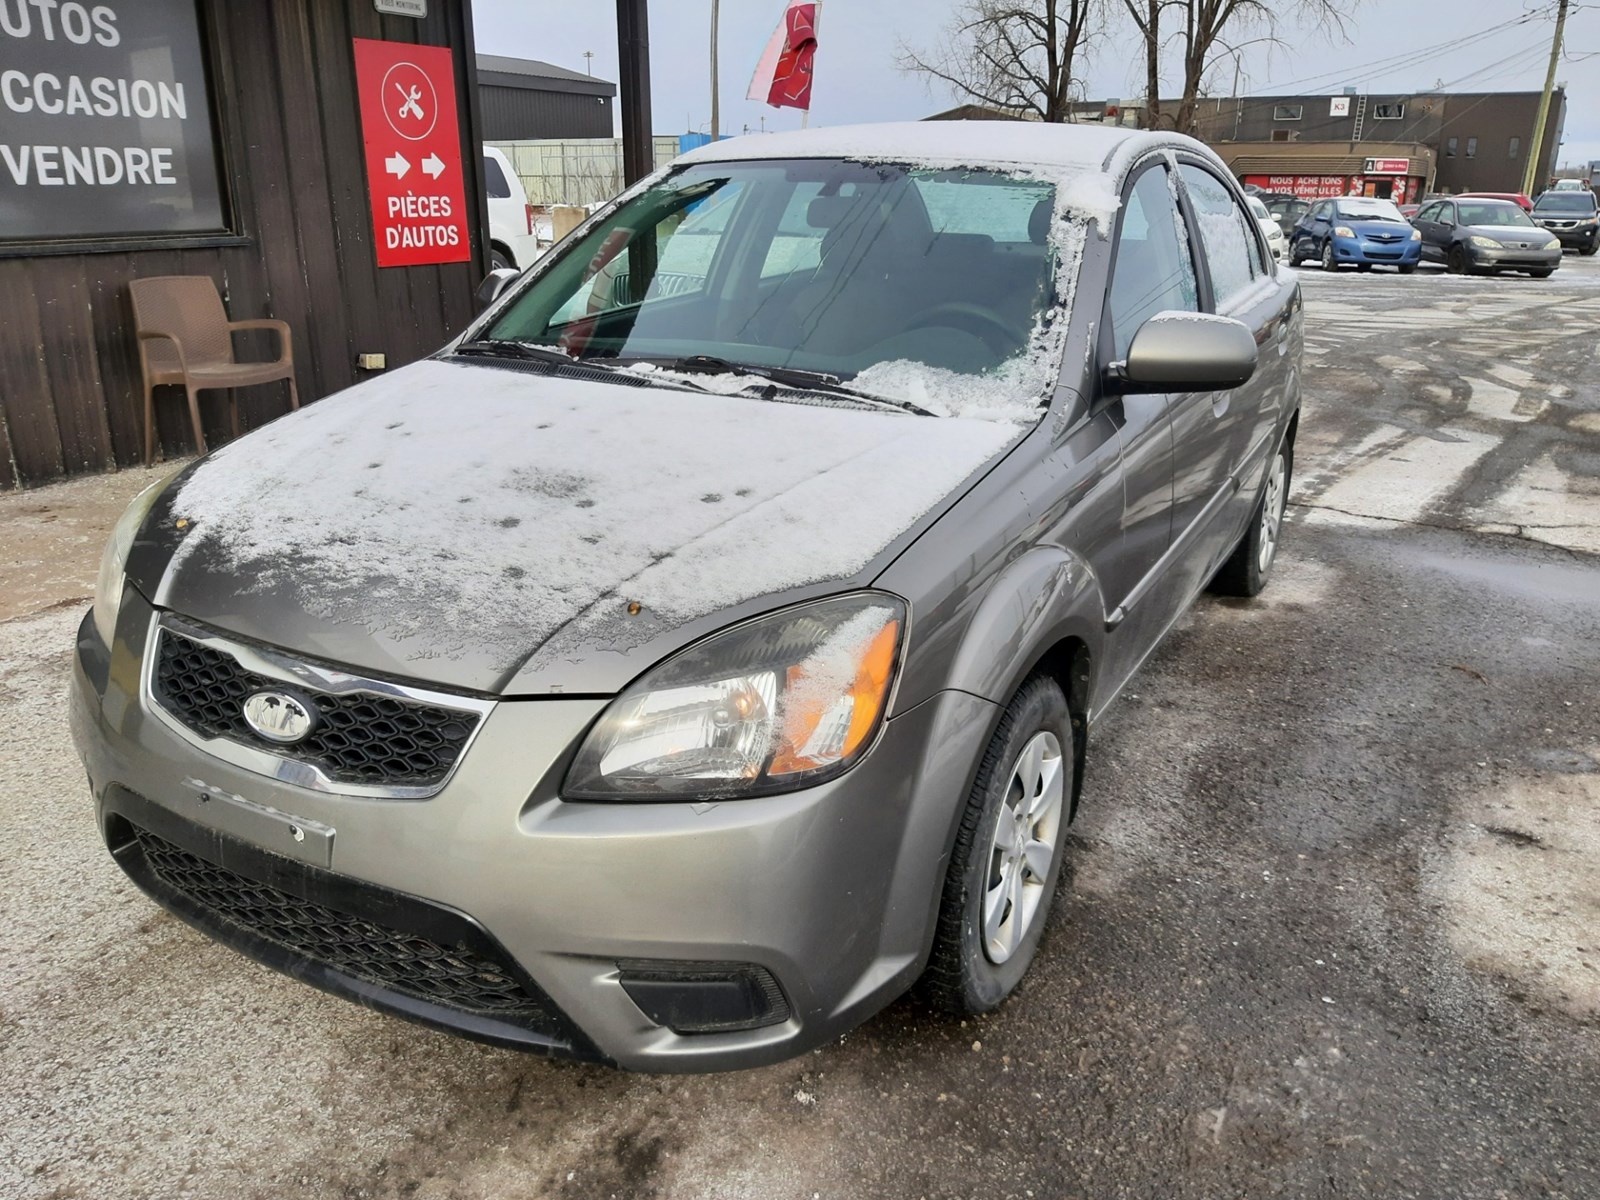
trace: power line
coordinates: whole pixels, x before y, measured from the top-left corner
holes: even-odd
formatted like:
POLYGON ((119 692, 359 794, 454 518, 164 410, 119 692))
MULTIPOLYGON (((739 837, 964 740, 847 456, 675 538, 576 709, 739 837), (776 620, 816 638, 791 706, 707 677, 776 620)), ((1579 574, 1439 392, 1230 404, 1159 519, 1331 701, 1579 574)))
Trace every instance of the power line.
POLYGON ((1263 89, 1292 89, 1334 82, 1362 82, 1391 73, 1414 63, 1422 56, 1432 57, 1466 48, 1506 30, 1532 22, 1554 9, 1554 4, 1548 4, 1482 30, 1434 45, 1408 51, 1372 61, 1293 80, 1267 82, 1263 89))

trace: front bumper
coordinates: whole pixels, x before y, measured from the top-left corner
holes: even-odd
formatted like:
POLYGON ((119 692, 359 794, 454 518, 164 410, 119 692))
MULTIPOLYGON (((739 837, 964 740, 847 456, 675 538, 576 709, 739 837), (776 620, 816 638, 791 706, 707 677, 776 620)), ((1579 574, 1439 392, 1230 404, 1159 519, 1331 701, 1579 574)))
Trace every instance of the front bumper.
POLYGON ((139 681, 153 609, 129 587, 109 653, 87 620, 80 632, 70 709, 74 737, 88 770, 103 834, 134 879, 185 919, 249 955, 313 984, 396 1014, 483 1040, 654 1071, 717 1070, 766 1064, 805 1051, 853 1027, 910 986, 926 959, 953 827, 995 715, 993 705, 962 693, 944 692, 888 721, 879 742, 855 769, 832 783, 788 795, 716 804, 565 803, 556 792, 577 742, 605 705, 605 699, 502 700, 494 705, 455 773, 439 793, 425 800, 343 795, 270 778, 200 751, 150 712, 139 681), (149 840, 140 830, 225 873, 224 886, 238 891, 255 883, 324 908, 346 918, 476 954, 504 967, 546 1017, 508 1022, 422 998, 403 979, 390 986, 246 928, 232 915, 151 877, 149 840), (640 964, 752 964, 782 988, 779 1022, 725 1032, 679 1033, 646 1013, 626 984, 640 964))
POLYGON ((1524 248, 1515 246, 1492 249, 1465 242, 1469 262, 1476 268, 1509 270, 1552 269, 1560 266, 1563 255, 1562 247, 1558 245, 1547 248, 1524 248))
POLYGON ((1540 226, 1549 233, 1559 238, 1562 246, 1584 249, 1594 246, 1600 241, 1600 228, 1593 224, 1582 226, 1540 226))
POLYGON ((1381 265, 1415 265, 1420 261, 1421 241, 1405 240, 1390 243, 1373 241, 1367 238, 1350 238, 1334 237, 1332 241, 1336 262, 1381 265))

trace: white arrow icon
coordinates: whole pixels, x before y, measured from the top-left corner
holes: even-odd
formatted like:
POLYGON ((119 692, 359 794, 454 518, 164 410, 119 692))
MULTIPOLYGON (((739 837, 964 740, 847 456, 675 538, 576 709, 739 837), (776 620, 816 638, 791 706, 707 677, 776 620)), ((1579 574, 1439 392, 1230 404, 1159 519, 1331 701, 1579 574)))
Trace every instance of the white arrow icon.
POLYGON ((410 169, 411 165, 403 155, 397 152, 385 161, 386 171, 394 175, 399 179, 403 179, 410 169))
POLYGON ((431 154, 420 163, 422 170, 436 181, 446 169, 446 164, 438 158, 436 154, 431 154))

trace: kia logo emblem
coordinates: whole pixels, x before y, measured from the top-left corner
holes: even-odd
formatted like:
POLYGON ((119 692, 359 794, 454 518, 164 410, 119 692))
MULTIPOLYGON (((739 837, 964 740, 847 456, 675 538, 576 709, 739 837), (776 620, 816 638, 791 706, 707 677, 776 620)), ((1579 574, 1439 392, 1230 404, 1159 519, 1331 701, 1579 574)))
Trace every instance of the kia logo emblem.
POLYGON ((309 735, 315 724, 314 712, 309 705, 284 692, 264 690, 254 693, 246 698, 242 707, 244 720, 251 730, 265 740, 282 745, 298 743, 309 735))

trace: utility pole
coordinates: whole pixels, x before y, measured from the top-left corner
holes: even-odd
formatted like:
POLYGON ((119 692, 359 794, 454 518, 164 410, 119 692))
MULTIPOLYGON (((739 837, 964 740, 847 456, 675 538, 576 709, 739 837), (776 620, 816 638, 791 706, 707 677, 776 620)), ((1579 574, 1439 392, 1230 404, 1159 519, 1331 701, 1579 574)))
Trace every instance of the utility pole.
POLYGON ((1570 0, 1559 0, 1557 17, 1551 53, 1541 101, 1538 110, 1522 187, 1523 195, 1535 196, 1544 139, 1558 63, 1562 47, 1565 23, 1568 12, 1570 0))
POLYGON ((623 142, 624 177, 629 186, 654 170, 652 135, 648 18, 648 0, 617 0, 617 14, 623 142))
POLYGON ((710 136, 713 144, 720 138, 720 115, 718 51, 719 0, 711 0, 710 60, 711 102, 710 136))

